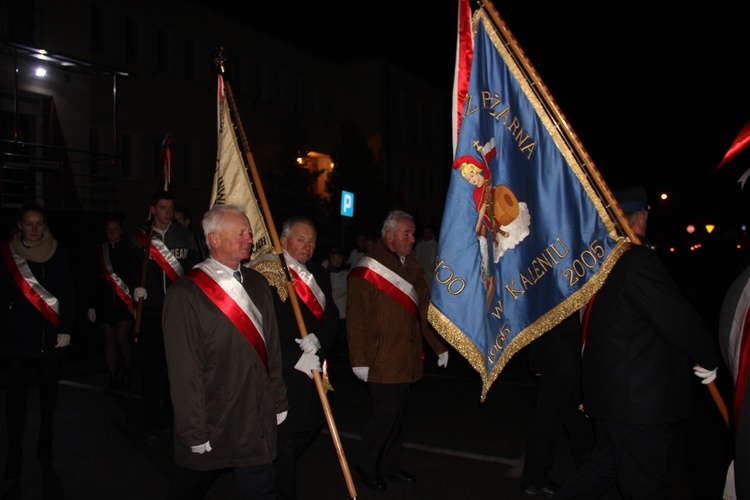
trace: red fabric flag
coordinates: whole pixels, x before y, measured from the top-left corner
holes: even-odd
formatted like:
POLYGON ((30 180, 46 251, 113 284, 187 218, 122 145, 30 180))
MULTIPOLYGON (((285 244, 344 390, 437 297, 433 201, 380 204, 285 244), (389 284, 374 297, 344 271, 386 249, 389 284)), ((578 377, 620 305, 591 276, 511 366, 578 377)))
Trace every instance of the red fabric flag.
POLYGON ((161 188, 167 192, 171 191, 171 183, 173 175, 171 157, 171 145, 172 139, 168 134, 162 143, 163 151, 163 167, 161 188))
POLYGON ((466 97, 468 92, 470 72, 472 63, 474 49, 473 44, 472 15, 469 0, 459 0, 458 24, 457 37, 456 62, 454 72, 454 84, 452 100, 454 121, 452 122, 453 134, 453 151, 455 156, 456 145, 466 97))
POLYGON ((726 153, 722 161, 716 168, 714 173, 735 157, 750 143, 750 121, 748 121, 742 129, 726 153))

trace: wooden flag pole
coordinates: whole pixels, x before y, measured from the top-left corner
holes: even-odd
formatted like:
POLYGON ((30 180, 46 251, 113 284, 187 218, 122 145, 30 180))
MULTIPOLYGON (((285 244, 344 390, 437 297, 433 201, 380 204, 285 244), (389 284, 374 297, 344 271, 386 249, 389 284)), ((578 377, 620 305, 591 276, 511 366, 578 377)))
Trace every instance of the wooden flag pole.
MULTIPOLYGON (((285 284, 302 339, 308 335, 307 331, 294 287, 292 279, 283 257, 283 250, 272 217, 256 166, 235 104, 230 84, 225 82, 225 93, 230 110, 235 119, 233 120, 251 175, 273 245, 282 265, 285 275, 285 284)), ((332 413, 320 372, 312 370, 314 380, 323 408, 331 436, 333 440, 348 490, 351 498, 356 500, 357 496, 356 490, 332 413)), ((223 71, 222 61, 218 61, 219 71, 223 71)))
MULTIPOLYGON (((550 93, 516 39, 492 3, 486 0, 479 0, 480 7, 485 9, 495 25, 498 35, 524 71, 526 79, 530 82, 536 93, 543 102, 548 114, 560 132, 575 151, 578 156, 580 164, 603 197, 607 207, 615 217, 616 221, 630 241, 636 244, 641 244, 641 240, 633 230, 618 202, 604 180, 587 151, 563 114, 559 106, 550 93)), ((730 425, 727 406, 713 381, 707 387, 726 425, 730 425)))
MULTIPOLYGON (((148 271, 148 267, 150 256, 151 241, 153 236, 154 226, 154 222, 152 222, 146 245, 144 248, 144 254, 141 267, 140 286, 141 288, 145 288, 148 271)), ((134 330, 134 344, 138 343, 142 319, 142 314, 144 298, 140 298, 137 305, 134 330)))

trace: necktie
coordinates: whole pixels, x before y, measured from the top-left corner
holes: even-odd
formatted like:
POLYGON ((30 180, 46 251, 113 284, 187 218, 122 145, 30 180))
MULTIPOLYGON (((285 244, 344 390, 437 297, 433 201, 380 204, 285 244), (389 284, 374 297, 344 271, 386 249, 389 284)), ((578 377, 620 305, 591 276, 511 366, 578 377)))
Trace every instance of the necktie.
POLYGON ((240 271, 235 271, 233 274, 234 278, 239 282, 241 283, 242 281, 242 279, 240 271))

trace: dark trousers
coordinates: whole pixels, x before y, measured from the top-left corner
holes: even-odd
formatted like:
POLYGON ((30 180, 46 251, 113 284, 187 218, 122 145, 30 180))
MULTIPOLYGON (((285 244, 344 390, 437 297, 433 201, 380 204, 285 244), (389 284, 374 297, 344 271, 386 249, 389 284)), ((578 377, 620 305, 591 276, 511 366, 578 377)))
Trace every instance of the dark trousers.
POLYGON ((297 495, 297 482, 296 478, 297 466, 296 464, 298 459, 317 437, 322 429, 321 425, 317 430, 301 432, 283 432, 279 429, 277 440, 277 458, 274 462, 275 478, 278 499, 295 499, 297 495))
POLYGON ((367 382, 368 387, 373 404, 373 414, 365 426, 358 453, 357 465, 366 473, 375 476, 389 476, 402 470, 400 458, 403 447, 403 427, 410 384, 384 384, 367 382))
POLYGON ((170 393, 170 386, 168 376, 161 318, 144 315, 142 321, 138 344, 141 355, 142 373, 141 390, 145 431, 151 433, 167 428, 171 428, 172 422, 172 407, 170 393))
POLYGON ((529 429, 522 480, 522 485, 540 487, 552 482, 551 476, 557 445, 562 432, 566 432, 576 468, 583 464, 583 457, 592 451, 594 446, 594 430, 591 421, 578 409, 581 399, 580 376, 543 373, 539 378, 536 406, 529 429))
MULTIPOLYGON (((222 471, 221 469, 205 471, 192 470, 175 464, 171 474, 167 495, 167 500, 202 500, 222 471)), ((272 464, 265 464, 256 466, 238 467, 232 468, 240 494, 240 498, 244 500, 273 500, 277 499, 274 477, 274 470, 272 464)))
POLYGON ((8 358, 2 359, 5 366, 7 387, 6 400, 6 412, 8 447, 6 468, 4 477, 10 479, 19 478, 21 474, 23 461, 23 438, 26 416, 27 398, 32 376, 32 371, 36 373, 39 391, 40 417, 39 439, 37 449, 38 455, 43 458, 51 454, 52 448, 52 424, 57 402, 60 370, 61 362, 59 357, 30 359, 8 358))
POLYGON ((594 451, 576 471, 573 476, 552 498, 557 499, 596 499, 602 497, 613 485, 618 484, 621 497, 626 500, 653 500, 669 498, 671 487, 669 456, 673 433, 672 427, 668 424, 654 425, 640 425, 618 424, 595 420, 596 445, 594 451))

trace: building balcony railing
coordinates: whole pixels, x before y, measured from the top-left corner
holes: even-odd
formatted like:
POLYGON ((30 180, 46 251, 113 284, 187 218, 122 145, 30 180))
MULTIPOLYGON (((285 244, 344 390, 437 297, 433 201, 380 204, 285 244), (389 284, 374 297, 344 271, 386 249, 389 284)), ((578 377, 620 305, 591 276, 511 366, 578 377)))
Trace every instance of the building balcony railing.
POLYGON ((86 151, 56 148, 48 146, 26 144, 8 141, 0 141, 0 208, 15 208, 32 199, 49 209, 95 211, 112 211, 117 206, 118 186, 117 180, 118 160, 116 156, 99 154, 86 151))

